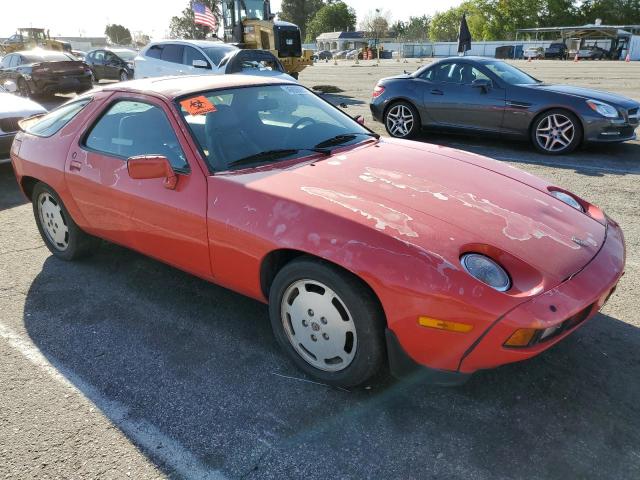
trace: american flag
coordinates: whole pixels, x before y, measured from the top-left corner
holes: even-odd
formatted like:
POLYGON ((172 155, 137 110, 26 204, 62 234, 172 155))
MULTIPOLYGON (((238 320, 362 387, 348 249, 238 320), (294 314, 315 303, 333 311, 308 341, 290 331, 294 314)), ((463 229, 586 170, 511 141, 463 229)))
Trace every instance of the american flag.
POLYGON ((208 26, 215 31, 217 28, 217 22, 215 17, 210 9, 206 6, 199 3, 194 3, 192 7, 194 14, 195 19, 195 23, 208 26))

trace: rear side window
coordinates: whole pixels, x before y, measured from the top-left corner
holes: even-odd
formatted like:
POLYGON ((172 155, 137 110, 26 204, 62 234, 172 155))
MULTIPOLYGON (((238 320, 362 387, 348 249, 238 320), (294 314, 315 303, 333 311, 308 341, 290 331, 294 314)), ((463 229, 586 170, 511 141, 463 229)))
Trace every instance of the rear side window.
POLYGON ((162 50, 162 46, 157 45, 153 45, 155 46, 150 47, 146 54, 147 57, 159 59, 161 58, 162 50))
POLYGON ((201 52, 192 47, 186 46, 185 49, 185 57, 184 64, 189 66, 193 66, 193 61, 198 60, 205 61, 208 65, 209 63, 201 52))
POLYGON ((185 172, 188 168, 188 163, 174 131, 165 114, 159 107, 147 103, 129 100, 121 100, 111 106, 92 128, 85 140, 85 144, 88 148, 105 154, 123 158, 140 155, 161 155, 166 157, 174 169, 185 172))
POLYGON ((163 47, 161 58, 164 61, 182 64, 183 60, 183 54, 184 48, 182 45, 172 44, 168 44, 163 47))
POLYGON ((50 137, 56 133, 73 119, 92 99, 83 99, 83 100, 65 104, 45 115, 33 125, 27 128, 27 133, 43 137, 50 137))

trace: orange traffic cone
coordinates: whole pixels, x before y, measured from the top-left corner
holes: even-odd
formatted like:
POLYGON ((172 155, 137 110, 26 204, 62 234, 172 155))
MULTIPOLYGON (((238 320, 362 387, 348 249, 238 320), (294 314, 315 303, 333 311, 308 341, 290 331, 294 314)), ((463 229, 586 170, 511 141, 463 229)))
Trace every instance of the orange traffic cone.
POLYGON ((631 61, 630 57, 630 53, 628 52, 625 58, 625 62, 629 63, 631 61))
POLYGON ((579 62, 578 52, 577 51, 574 58, 574 62, 579 62))

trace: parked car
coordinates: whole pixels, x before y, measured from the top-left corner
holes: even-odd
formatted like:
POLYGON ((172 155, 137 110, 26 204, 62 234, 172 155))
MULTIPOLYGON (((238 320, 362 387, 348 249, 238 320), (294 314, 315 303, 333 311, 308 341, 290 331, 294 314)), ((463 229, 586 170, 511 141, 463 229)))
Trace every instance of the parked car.
POLYGON ((37 49, 17 52, 4 56, 0 65, 0 85, 7 81, 14 82, 17 86, 18 92, 21 96, 28 97, 35 95, 76 92, 80 93, 92 88, 91 77, 91 71, 88 65, 67 53, 37 49))
POLYGON ((595 46, 589 46, 583 47, 578 50, 578 59, 595 60, 601 60, 608 57, 608 52, 600 47, 593 45, 595 46))
POLYGON ((330 60, 334 57, 333 56, 331 52, 327 50, 323 50, 315 53, 312 57, 313 60, 330 60))
POLYGON ((84 61, 87 54, 86 52, 79 50, 71 50, 72 55, 78 59, 84 61))
POLYGON ((472 372, 533 357, 565 338, 596 313, 612 293, 624 270, 625 250, 621 228, 593 204, 553 184, 486 157, 430 144, 380 138, 303 86, 281 79, 229 75, 155 79, 108 85, 79 97, 35 121, 24 121, 12 157, 18 183, 33 205, 35 220, 46 246, 60 260, 74 260, 94 250, 99 236, 266 303, 276 340, 299 368, 322 382, 349 388, 369 381, 388 361, 394 374, 423 369, 437 383, 463 382, 472 372))
POLYGON ((30 116, 45 113, 48 111, 39 104, 29 99, 17 96, 9 92, 4 86, 0 85, 0 161, 9 157, 9 153, 12 142, 17 131, 19 130, 18 121, 30 116))
POLYGON ((551 44, 548 48, 545 49, 544 54, 545 59, 568 59, 568 49, 565 43, 561 42, 556 42, 551 44))
POLYGON ((434 62, 413 73, 382 79, 375 86, 370 106, 374 119, 384 123, 389 135, 400 138, 410 138, 416 135, 422 127, 498 134, 504 137, 529 139, 540 152, 553 155, 568 153, 584 142, 620 142, 636 139, 635 131, 638 126, 640 102, 615 94, 573 86, 544 83, 511 65, 499 60, 476 57, 453 57, 434 62))
POLYGON ((334 53, 334 58, 339 59, 344 59, 346 58, 346 54, 349 53, 350 50, 340 50, 342 51, 338 51, 335 55, 334 53))
POLYGON ((352 49, 345 54, 345 58, 351 60, 353 60, 361 58, 361 51, 358 49, 352 49))
POLYGON ((145 78, 170 75, 225 74, 240 73, 265 76, 284 76, 290 79, 281 63, 271 52, 263 50, 242 50, 232 45, 219 42, 192 40, 194 41, 171 41, 155 42, 146 47, 135 59, 135 78, 145 78))
POLYGON ((544 57, 544 48, 542 47, 528 47, 524 50, 523 54, 524 58, 529 59, 543 59, 544 57))
POLYGON ((88 52, 85 61, 90 67, 93 75, 92 79, 95 84, 104 79, 126 81, 134 78, 134 60, 137 54, 134 50, 119 48, 98 49, 88 52))

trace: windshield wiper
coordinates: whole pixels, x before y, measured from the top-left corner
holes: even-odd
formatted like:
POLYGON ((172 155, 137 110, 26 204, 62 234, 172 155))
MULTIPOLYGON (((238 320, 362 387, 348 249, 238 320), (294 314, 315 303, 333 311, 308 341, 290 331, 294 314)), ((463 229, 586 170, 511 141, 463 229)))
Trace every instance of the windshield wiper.
POLYGON ((308 151, 318 153, 325 155, 330 155, 331 151, 326 149, 313 147, 315 148, 284 149, 278 149, 265 151, 232 161, 228 165, 229 168, 237 166, 263 162, 264 161, 275 160, 295 154, 301 151, 308 151))
POLYGON ((338 145, 345 143, 354 139, 358 135, 364 135, 378 139, 381 136, 376 133, 372 132, 355 132, 357 133, 340 134, 328 139, 321 142, 316 145, 315 144, 315 148, 320 148, 338 145))

